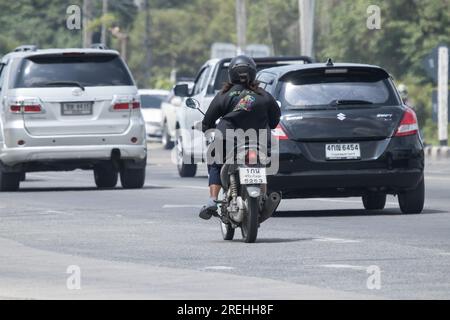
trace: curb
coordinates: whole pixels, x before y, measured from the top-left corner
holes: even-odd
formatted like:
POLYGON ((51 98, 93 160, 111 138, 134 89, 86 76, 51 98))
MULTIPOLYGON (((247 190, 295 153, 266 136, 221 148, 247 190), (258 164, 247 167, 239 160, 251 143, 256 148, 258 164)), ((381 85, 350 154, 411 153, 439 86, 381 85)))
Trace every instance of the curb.
POLYGON ((433 160, 443 160, 450 159, 450 147, 446 146, 430 146, 424 148, 425 156, 433 160))

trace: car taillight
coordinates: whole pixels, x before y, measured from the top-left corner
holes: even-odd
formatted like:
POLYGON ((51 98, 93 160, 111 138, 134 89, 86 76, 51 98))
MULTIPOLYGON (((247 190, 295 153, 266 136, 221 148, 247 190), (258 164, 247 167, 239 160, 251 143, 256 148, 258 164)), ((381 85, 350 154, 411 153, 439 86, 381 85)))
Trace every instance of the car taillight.
POLYGON ((248 150, 246 156, 245 160, 246 164, 257 164, 258 157, 258 153, 257 150, 248 150))
POLYGON ((289 139, 287 135, 284 131, 281 125, 279 124, 273 131, 272 129, 272 134, 279 140, 287 140, 289 139))
POLYGON ((10 112, 13 113, 20 113, 21 111, 21 106, 19 105, 11 105, 10 108, 10 112))
POLYGON ((139 109, 140 107, 140 102, 132 101, 134 102, 123 102, 115 103, 113 106, 113 110, 118 111, 129 110, 130 108, 133 109, 139 109))
POLYGON ((407 136, 417 134, 419 129, 418 124, 417 118, 415 112, 410 108, 406 108, 405 112, 397 130, 395 134, 396 137, 407 136))
POLYGON ((23 105, 11 105, 10 108, 10 112, 13 113, 19 113, 23 112, 24 113, 40 113, 42 112, 42 108, 41 105, 37 104, 25 104, 23 105))
POLYGON ((117 111, 128 110, 130 109, 130 103, 116 103, 115 105, 114 103, 113 110, 117 111))

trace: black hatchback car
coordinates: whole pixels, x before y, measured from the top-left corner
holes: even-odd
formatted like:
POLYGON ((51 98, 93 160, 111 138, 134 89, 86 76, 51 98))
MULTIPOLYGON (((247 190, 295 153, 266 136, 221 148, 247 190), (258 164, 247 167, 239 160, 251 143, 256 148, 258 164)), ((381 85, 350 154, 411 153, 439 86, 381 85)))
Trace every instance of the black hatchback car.
POLYGON ((264 70, 259 73, 257 79, 265 90, 269 92, 279 101, 282 113, 280 124, 273 133, 279 139, 279 170, 277 174, 268 177, 269 188, 274 191, 280 191, 284 198, 338 197, 362 197, 364 207, 369 210, 379 210, 384 208, 387 194, 397 195, 401 211, 405 214, 422 212, 424 204, 424 154, 422 141, 415 112, 403 103, 389 74, 383 69, 376 66, 356 64, 333 64, 331 60, 325 64, 318 63, 277 67, 264 70))

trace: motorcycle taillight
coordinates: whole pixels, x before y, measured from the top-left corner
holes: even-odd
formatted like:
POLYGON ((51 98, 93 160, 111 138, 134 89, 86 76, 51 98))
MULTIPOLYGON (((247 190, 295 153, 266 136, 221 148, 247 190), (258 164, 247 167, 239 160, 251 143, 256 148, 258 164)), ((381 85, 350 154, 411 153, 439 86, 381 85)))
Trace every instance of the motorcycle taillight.
POLYGON ((251 149, 253 150, 248 150, 246 155, 245 160, 246 164, 248 164, 252 165, 257 164, 258 158, 258 154, 257 150, 255 150, 251 149))

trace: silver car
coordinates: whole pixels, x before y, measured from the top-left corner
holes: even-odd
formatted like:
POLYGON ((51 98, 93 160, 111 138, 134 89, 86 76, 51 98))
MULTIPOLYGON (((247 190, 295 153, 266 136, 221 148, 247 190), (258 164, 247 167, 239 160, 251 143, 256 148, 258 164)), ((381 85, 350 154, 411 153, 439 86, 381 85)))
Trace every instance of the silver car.
POLYGON ((116 186, 119 174, 123 188, 140 188, 144 185, 147 153, 145 134, 145 125, 140 109, 140 101, 136 85, 128 68, 116 51, 97 49, 56 49, 38 50, 34 47, 23 46, 2 58, 0 66, 0 191, 16 191, 19 187, 20 181, 25 172, 42 171, 65 171, 78 169, 93 170, 96 185, 100 188, 111 188, 116 186))

